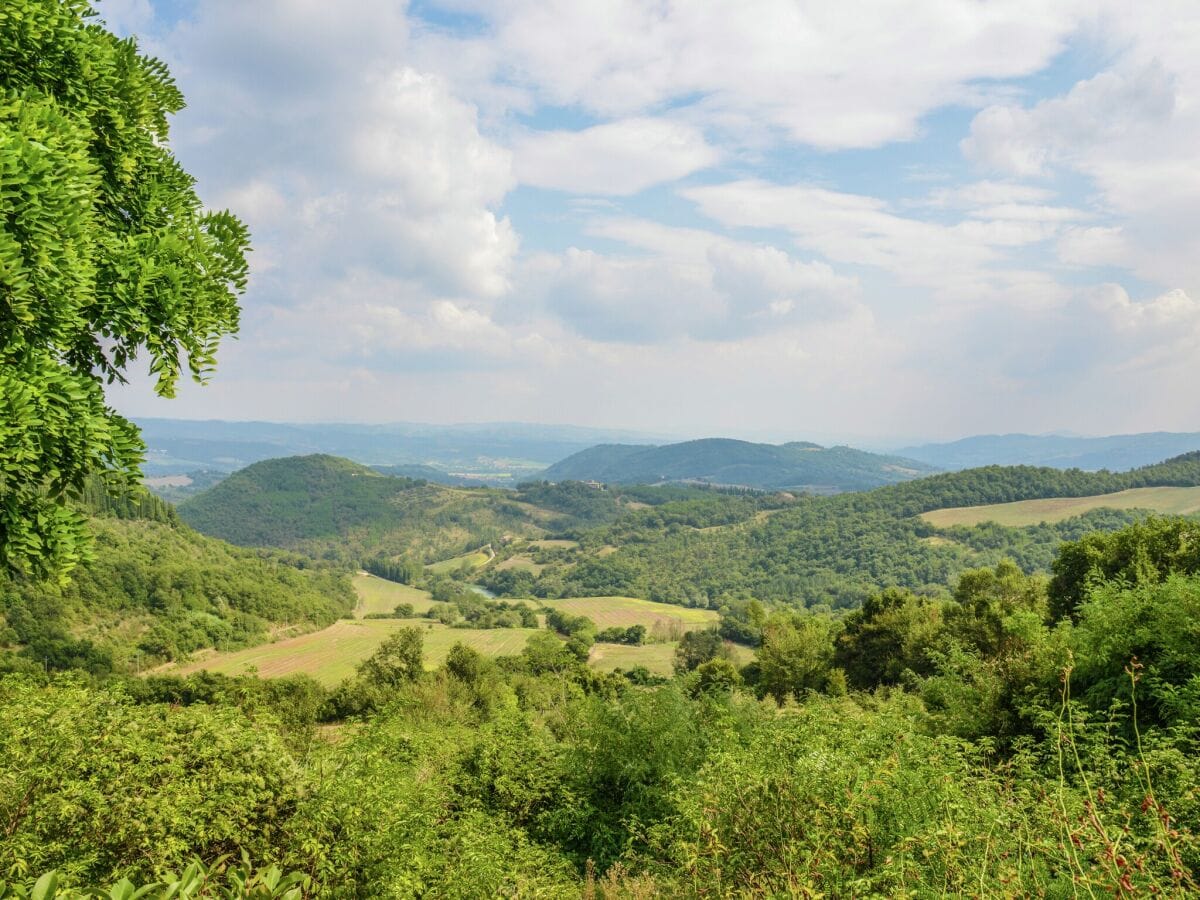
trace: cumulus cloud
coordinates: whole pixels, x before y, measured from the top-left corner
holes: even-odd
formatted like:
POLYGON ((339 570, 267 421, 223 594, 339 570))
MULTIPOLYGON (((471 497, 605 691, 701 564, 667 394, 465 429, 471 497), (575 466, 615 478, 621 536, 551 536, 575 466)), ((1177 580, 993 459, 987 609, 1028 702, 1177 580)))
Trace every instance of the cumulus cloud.
POLYGON ((562 130, 531 132, 519 137, 514 144, 516 174, 522 184, 579 193, 622 195, 632 194, 659 183, 673 181, 715 164, 720 157, 717 151, 707 144, 701 131, 693 126, 664 119, 632 118, 575 131, 562 130))
POLYGON ((1085 5, 1072 2, 983 4, 944 0, 876 6, 867 17, 854 5, 830 1, 798 5, 790 0, 769 0, 750 8, 736 0, 667 5, 624 0, 598 5, 562 0, 482 0, 454 4, 482 18, 491 28, 485 42, 493 57, 494 77, 527 90, 537 101, 564 106, 577 105, 604 117, 627 117, 682 102, 699 118, 730 133, 755 133, 764 126, 820 148, 863 147, 913 137, 924 112, 972 97, 976 80, 1018 77, 1039 70, 1061 49, 1085 5))
POLYGON ((438 0, 451 21, 393 0, 333 4, 316 0, 210 0, 181 9, 139 0, 100 0, 101 12, 169 63, 190 103, 172 127, 176 150, 209 204, 232 207, 252 225, 255 249, 241 341, 225 346, 217 383, 156 414, 379 418, 517 418, 711 430, 764 427, 783 416, 807 429, 957 433, 999 429, 1194 427, 1200 404, 1163 387, 1198 379, 1196 297, 1200 297, 1200 169, 1194 163, 1200 140, 1200 16, 1188 0, 1155 3, 928 0, 862 12, 843 2, 578 3, 567 0, 438 0), (1100 69, 1061 89, 1045 87, 1083 61, 1100 69))
POLYGON ((1044 174, 1049 166, 1071 162, 1101 142, 1115 141, 1170 119, 1176 103, 1172 76, 1160 63, 1153 63, 1132 71, 1106 71, 1077 84, 1063 97, 1043 100, 1030 109, 1006 105, 989 106, 976 116, 962 145, 964 155, 985 167, 1021 176, 1044 174))
POLYGON ((700 230, 674 229, 641 220, 617 220, 596 223, 591 231, 639 248, 657 250, 652 255, 616 255, 572 248, 560 255, 543 254, 531 259, 522 276, 519 294, 525 301, 534 300, 578 334, 593 340, 656 343, 682 340, 729 341, 773 330, 786 330, 849 316, 858 306, 857 280, 838 274, 825 262, 798 260, 775 247, 734 241, 700 230))

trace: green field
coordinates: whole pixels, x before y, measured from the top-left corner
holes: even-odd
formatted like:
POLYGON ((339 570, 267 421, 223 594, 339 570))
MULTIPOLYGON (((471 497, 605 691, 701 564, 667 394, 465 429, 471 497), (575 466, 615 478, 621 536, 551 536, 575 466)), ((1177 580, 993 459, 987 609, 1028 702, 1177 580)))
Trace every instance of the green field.
POLYGON ((1057 522, 1100 508, 1129 509, 1145 509, 1167 514, 1185 515, 1200 512, 1200 487, 1151 487, 1132 489, 1109 494, 1084 497, 1043 499, 970 507, 946 508, 925 513, 921 517, 937 527, 972 526, 991 521, 1006 526, 1016 527, 1057 522))
POLYGON ((448 574, 464 568, 469 569, 476 569, 491 561, 492 555, 482 550, 470 553, 437 562, 426 566, 427 571, 434 574, 448 574))
POLYGON ((432 604, 430 594, 426 591, 393 582, 368 574, 358 574, 353 579, 353 585, 359 596, 359 602, 355 612, 356 617, 361 618, 374 613, 391 613, 397 604, 404 602, 411 603, 416 614, 421 614, 427 611, 432 604))
POLYGON ((535 576, 540 575, 546 566, 535 562, 531 556, 527 554, 517 554, 501 562, 494 567, 498 571, 503 571, 511 569, 529 571, 535 576))
POLYGON ((354 674, 357 664, 371 655, 383 640, 399 628, 417 626, 424 634, 425 666, 432 669, 441 664, 452 646, 461 642, 488 656, 519 654, 534 629, 498 629, 484 630, 451 628, 428 620, 377 619, 373 620, 342 620, 321 631, 244 650, 215 654, 179 667, 172 671, 182 674, 203 670, 232 675, 244 674, 253 666, 262 677, 279 677, 296 674, 307 674, 329 687, 354 674))
POLYGON ((719 617, 717 611, 696 609, 626 597, 590 597, 543 601, 544 605, 576 615, 588 616, 600 629, 612 627, 627 627, 638 624, 645 626, 652 637, 663 639, 676 639, 684 631, 703 628, 716 623, 719 617))

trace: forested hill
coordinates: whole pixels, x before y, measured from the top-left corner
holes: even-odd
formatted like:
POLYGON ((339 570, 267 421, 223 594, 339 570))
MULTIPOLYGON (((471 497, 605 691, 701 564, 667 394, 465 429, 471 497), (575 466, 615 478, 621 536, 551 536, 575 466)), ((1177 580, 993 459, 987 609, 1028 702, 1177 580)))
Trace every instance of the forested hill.
POLYGON ((991 467, 945 474, 865 492, 826 497, 801 497, 772 509, 745 508, 737 521, 727 516, 717 525, 710 506, 686 501, 629 513, 612 524, 587 533, 573 558, 543 570, 527 589, 538 596, 627 595, 687 605, 718 607, 732 598, 751 596, 780 604, 854 607, 881 587, 900 586, 931 593, 945 592, 959 572, 1012 557, 1027 571, 1045 570, 1061 542, 1093 531, 1119 528, 1143 514, 1128 510, 1098 509, 1058 523, 1009 528, 993 524, 939 529, 919 518, 921 513, 945 507, 981 505, 1039 498, 1093 496, 1139 487, 1200 485, 1200 453, 1195 453, 1125 473, 1092 473, 1028 467, 991 467))
POLYGON ((576 482, 527 484, 514 491, 480 487, 464 488, 387 475, 345 459, 323 455, 266 460, 248 467, 178 507, 180 516, 196 529, 239 545, 296 549, 320 558, 354 564, 379 556, 408 556, 428 563, 502 540, 509 535, 531 538, 613 521, 630 508, 690 496, 694 489, 631 489, 627 491, 596 491, 576 482))
POLYGON ((176 659, 201 648, 231 649, 261 643, 280 629, 305 630, 329 625, 352 610, 356 599, 345 574, 281 552, 245 550, 197 533, 180 522, 171 505, 140 490, 114 500, 93 483, 89 485, 78 505, 89 514, 87 526, 95 541, 93 559, 78 566, 66 586, 0 574, 0 670, 25 667, 40 670, 83 668, 96 674, 141 668, 176 659))
POLYGON ((822 493, 863 490, 916 478, 937 471, 934 467, 913 460, 875 454, 843 446, 828 448, 803 441, 777 445, 713 438, 652 447, 616 444, 596 446, 569 457, 548 468, 542 476, 552 482, 569 479, 621 484, 695 481, 770 490, 795 490, 822 493))

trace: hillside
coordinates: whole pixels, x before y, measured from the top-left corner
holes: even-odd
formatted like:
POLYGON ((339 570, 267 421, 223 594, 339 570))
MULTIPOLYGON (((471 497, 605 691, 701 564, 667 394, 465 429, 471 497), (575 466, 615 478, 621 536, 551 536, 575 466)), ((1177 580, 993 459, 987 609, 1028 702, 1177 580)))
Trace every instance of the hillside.
POLYGON ((903 458, 870 453, 843 446, 828 448, 802 441, 778 445, 714 438, 650 447, 617 444, 592 447, 550 466, 541 476, 552 481, 569 479, 621 484, 675 482, 699 482, 773 490, 789 489, 821 493, 862 490, 912 479, 935 471, 932 466, 903 458))
POLYGON ((1122 471, 1150 464, 1200 449, 1200 433, 1153 432, 1099 437, 1018 434, 973 436, 949 443, 935 443, 897 449, 896 453, 948 471, 991 465, 1031 465, 1067 469, 1122 471))
POLYGON ((83 668, 97 674, 145 667, 180 658, 202 647, 234 649, 263 642, 282 629, 298 633, 328 625, 354 609, 354 595, 345 575, 283 553, 245 550, 197 533, 177 520, 173 508, 149 496, 117 502, 98 494, 84 498, 91 514, 87 525, 95 539, 94 559, 79 565, 66 585, 0 576, 0 669, 25 666, 41 669, 83 668))
POLYGON ((899 585, 932 594, 943 593, 959 572, 1013 557, 1027 572, 1046 570, 1058 545, 1092 531, 1117 529, 1145 515, 1146 510, 1094 508, 1060 522, 1009 528, 989 523, 940 529, 918 517, 933 510, 1059 497, 1089 497, 1137 488, 1200 486, 1200 453, 1195 453, 1125 473, 1100 473, 1027 467, 991 467, 944 474, 865 492, 826 497, 802 497, 771 510, 728 502, 685 500, 630 514, 583 535, 577 550, 559 552, 552 565, 541 566, 536 576, 484 576, 484 582, 499 593, 512 585, 540 596, 624 595, 694 606, 719 606, 727 598, 748 595, 782 604, 854 607, 879 588, 899 585))
POLYGON ((614 521, 632 504, 660 503, 697 492, 690 489, 631 489, 627 492, 599 492, 573 482, 552 485, 540 482, 527 484, 515 491, 481 487, 457 487, 389 475, 336 456, 317 455, 268 460, 249 466, 180 506, 178 514, 196 530, 242 546, 273 547, 303 551, 320 558, 360 565, 366 558, 407 556, 431 563, 515 536, 531 538, 614 521))

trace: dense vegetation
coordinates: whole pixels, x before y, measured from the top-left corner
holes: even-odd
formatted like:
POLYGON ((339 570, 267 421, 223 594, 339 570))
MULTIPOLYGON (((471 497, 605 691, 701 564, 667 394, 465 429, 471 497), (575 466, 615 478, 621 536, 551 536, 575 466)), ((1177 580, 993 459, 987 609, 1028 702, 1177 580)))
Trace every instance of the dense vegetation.
POLYGON ((230 213, 204 210, 193 188, 193 180, 173 158, 168 141, 168 117, 183 107, 183 99, 162 62, 139 54, 134 40, 121 40, 93 21, 86 0, 21 0, 4 4, 0 16, 0 354, 0 567, 21 572, 64 574, 87 555, 87 532, 69 500, 95 474, 126 486, 136 480, 144 448, 135 426, 108 406, 102 385, 124 379, 128 364, 141 354, 161 396, 171 397, 182 372, 202 381, 213 368, 218 341, 238 327, 237 297, 246 286, 248 237, 244 225, 230 213))
POLYGON ((630 445, 601 445, 578 453, 549 467, 542 477, 551 480, 590 480, 618 484, 696 481, 772 490, 787 489, 826 492, 862 490, 907 480, 936 471, 933 467, 915 461, 865 452, 844 446, 825 448, 812 443, 798 442, 775 445, 725 439, 704 439, 657 447, 630 445))
POLYGON ((79 566, 67 584, 0 575, 0 668, 83 669, 96 674, 150 667, 208 647, 228 649, 260 643, 279 627, 305 629, 325 626, 353 610, 355 599, 345 575, 283 553, 247 551, 199 534, 179 522, 171 506, 143 492, 112 498, 93 481, 84 492, 86 520, 95 542, 94 559, 79 566))
POLYGON ((433 562, 491 544, 498 549, 508 538, 576 533, 588 527, 615 521, 631 508, 688 498, 725 496, 697 488, 632 486, 625 490, 601 491, 576 482, 522 484, 514 491, 485 488, 456 488, 414 479, 389 476, 345 459, 316 455, 269 460, 249 466, 180 506, 180 516, 199 531, 244 546, 273 547, 303 551, 313 556, 359 566, 377 560, 433 562))
POLYGON ((1044 577, 1026 575, 1010 563, 963 573, 945 601, 886 590, 847 618, 745 604, 727 616, 758 634, 758 658, 740 670, 704 632, 681 648, 677 678, 656 687, 588 670, 562 639, 540 631, 519 657, 491 661, 459 646, 436 673, 422 671, 420 629, 401 629, 348 683, 326 695, 305 679, 274 683, 209 676, 102 682, 78 676, 8 676, 0 689, 0 870, 31 873, 57 868, 64 883, 156 878, 159 871, 235 853, 297 873, 297 889, 331 896, 897 896, 906 894, 1180 896, 1196 893, 1200 848, 1200 639, 1199 524, 1158 519, 1066 547, 1054 569, 1070 615, 1055 620, 1044 577), (368 717, 332 743, 317 738, 317 723, 353 713, 368 717))
MULTIPOLYGON (((837 607, 855 607, 878 588, 896 585, 937 595, 959 571, 1013 557, 1027 573, 1047 569, 1059 543, 1091 532, 1116 529, 1140 517, 1137 512, 1101 509, 1055 524, 1006 529, 990 524, 939 530, 918 518, 920 513, 951 506, 968 506, 1047 497, 1091 496, 1135 487, 1200 485, 1200 454, 1192 454, 1123 474, 1024 467, 991 467, 941 475, 861 493, 789 499, 763 496, 724 501, 717 495, 630 512, 609 526, 586 533, 582 549, 520 587, 537 596, 634 595, 659 601, 717 608, 731 598, 745 596, 792 605, 828 604, 837 607)), ((500 580, 492 579, 493 590, 506 588, 500 580)))

